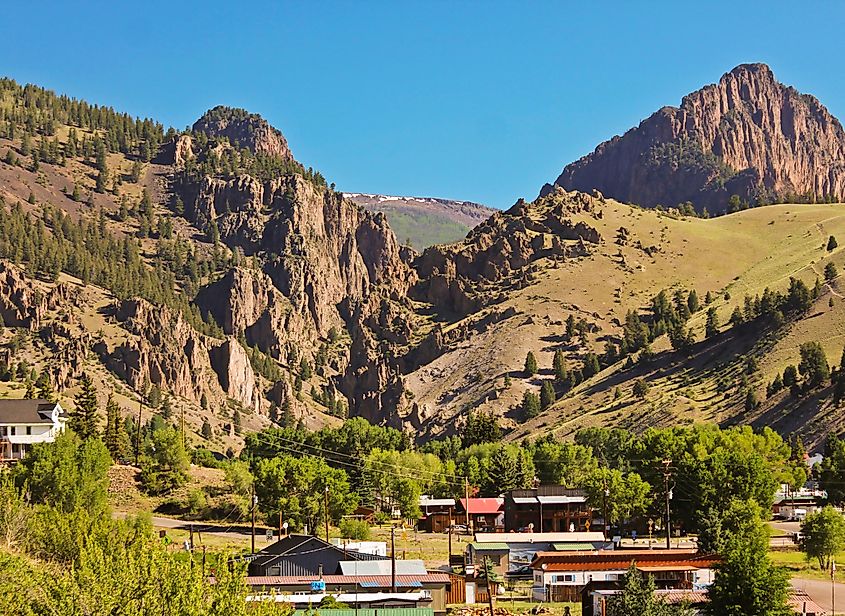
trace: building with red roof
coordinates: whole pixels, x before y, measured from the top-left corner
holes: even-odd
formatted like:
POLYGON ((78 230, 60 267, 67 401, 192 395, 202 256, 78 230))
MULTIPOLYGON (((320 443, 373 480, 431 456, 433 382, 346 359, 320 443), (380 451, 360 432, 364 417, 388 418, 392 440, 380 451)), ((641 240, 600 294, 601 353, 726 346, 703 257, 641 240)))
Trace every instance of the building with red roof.
POLYGON ((458 501, 456 518, 460 520, 465 519, 468 513, 471 529, 477 532, 504 532, 504 498, 465 498, 458 501))
POLYGON ((640 571, 653 577, 659 589, 702 589, 713 583, 714 567, 719 561, 718 556, 711 554, 700 554, 694 549, 667 549, 647 550, 637 550, 582 551, 568 552, 537 552, 531 564, 533 575, 533 597, 540 601, 580 601, 582 590, 588 586, 607 586, 611 588, 621 581, 632 564, 640 571))

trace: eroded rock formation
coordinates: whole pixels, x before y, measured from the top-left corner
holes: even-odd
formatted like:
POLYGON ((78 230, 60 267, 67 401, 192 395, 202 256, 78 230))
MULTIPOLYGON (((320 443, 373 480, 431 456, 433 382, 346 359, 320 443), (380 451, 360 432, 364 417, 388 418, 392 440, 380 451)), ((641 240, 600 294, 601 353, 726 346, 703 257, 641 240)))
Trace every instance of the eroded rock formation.
POLYGON ((750 202, 801 199, 820 201, 845 198, 845 133, 841 124, 816 98, 779 83, 767 65, 747 64, 737 67, 712 84, 684 97, 680 107, 664 107, 623 135, 600 144, 594 152, 567 166, 554 183, 568 190, 590 191, 596 188, 610 198, 650 207, 660 204, 672 207, 689 200, 700 210, 706 207, 712 213, 725 212, 730 197, 735 194, 750 202))

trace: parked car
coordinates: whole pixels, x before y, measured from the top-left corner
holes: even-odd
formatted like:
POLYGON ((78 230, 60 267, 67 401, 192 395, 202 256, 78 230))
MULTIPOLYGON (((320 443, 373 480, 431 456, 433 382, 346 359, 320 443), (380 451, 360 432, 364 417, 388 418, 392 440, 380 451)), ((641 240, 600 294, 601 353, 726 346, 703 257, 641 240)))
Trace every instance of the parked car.
POLYGON ((506 573, 506 577, 513 579, 532 579, 533 575, 533 572, 530 565, 523 565, 511 570, 506 573))

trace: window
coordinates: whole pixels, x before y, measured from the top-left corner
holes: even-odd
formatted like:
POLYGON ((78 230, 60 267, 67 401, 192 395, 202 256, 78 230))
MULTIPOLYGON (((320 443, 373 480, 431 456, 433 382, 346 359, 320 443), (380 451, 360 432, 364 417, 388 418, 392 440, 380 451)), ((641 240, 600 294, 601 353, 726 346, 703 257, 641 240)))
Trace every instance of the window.
POLYGON ((276 567, 270 567, 268 573, 269 576, 280 576, 281 574, 281 570, 279 566, 274 566, 276 567))
POLYGON ((11 427, 10 428, 10 435, 15 435, 16 433, 16 428, 17 427, 13 426, 11 427))
POLYGON ((32 428, 31 426, 27 426, 26 429, 26 435, 31 435, 32 433, 32 428))
POLYGON ((561 575, 557 575, 553 576, 553 582, 560 583, 575 583, 575 574, 563 574, 561 575))
POLYGON ((606 581, 618 581, 624 577, 620 574, 616 573, 609 573, 607 574, 606 575, 606 581))

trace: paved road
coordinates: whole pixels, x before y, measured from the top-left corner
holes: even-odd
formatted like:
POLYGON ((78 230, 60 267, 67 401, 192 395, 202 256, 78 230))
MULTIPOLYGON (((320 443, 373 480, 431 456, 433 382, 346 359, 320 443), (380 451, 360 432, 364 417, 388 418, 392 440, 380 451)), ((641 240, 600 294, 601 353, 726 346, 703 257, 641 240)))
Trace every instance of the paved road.
MULTIPOLYGON (((830 613, 832 607, 831 582, 822 580, 812 580, 797 578, 792 578, 792 585, 799 590, 803 590, 821 607, 830 613)), ((835 594, 838 614, 845 612, 845 583, 836 582, 835 587, 835 594)))
POLYGON ((772 521, 769 523, 772 528, 781 533, 788 534, 794 533, 799 531, 801 523, 796 521, 795 522, 779 521, 772 521))

